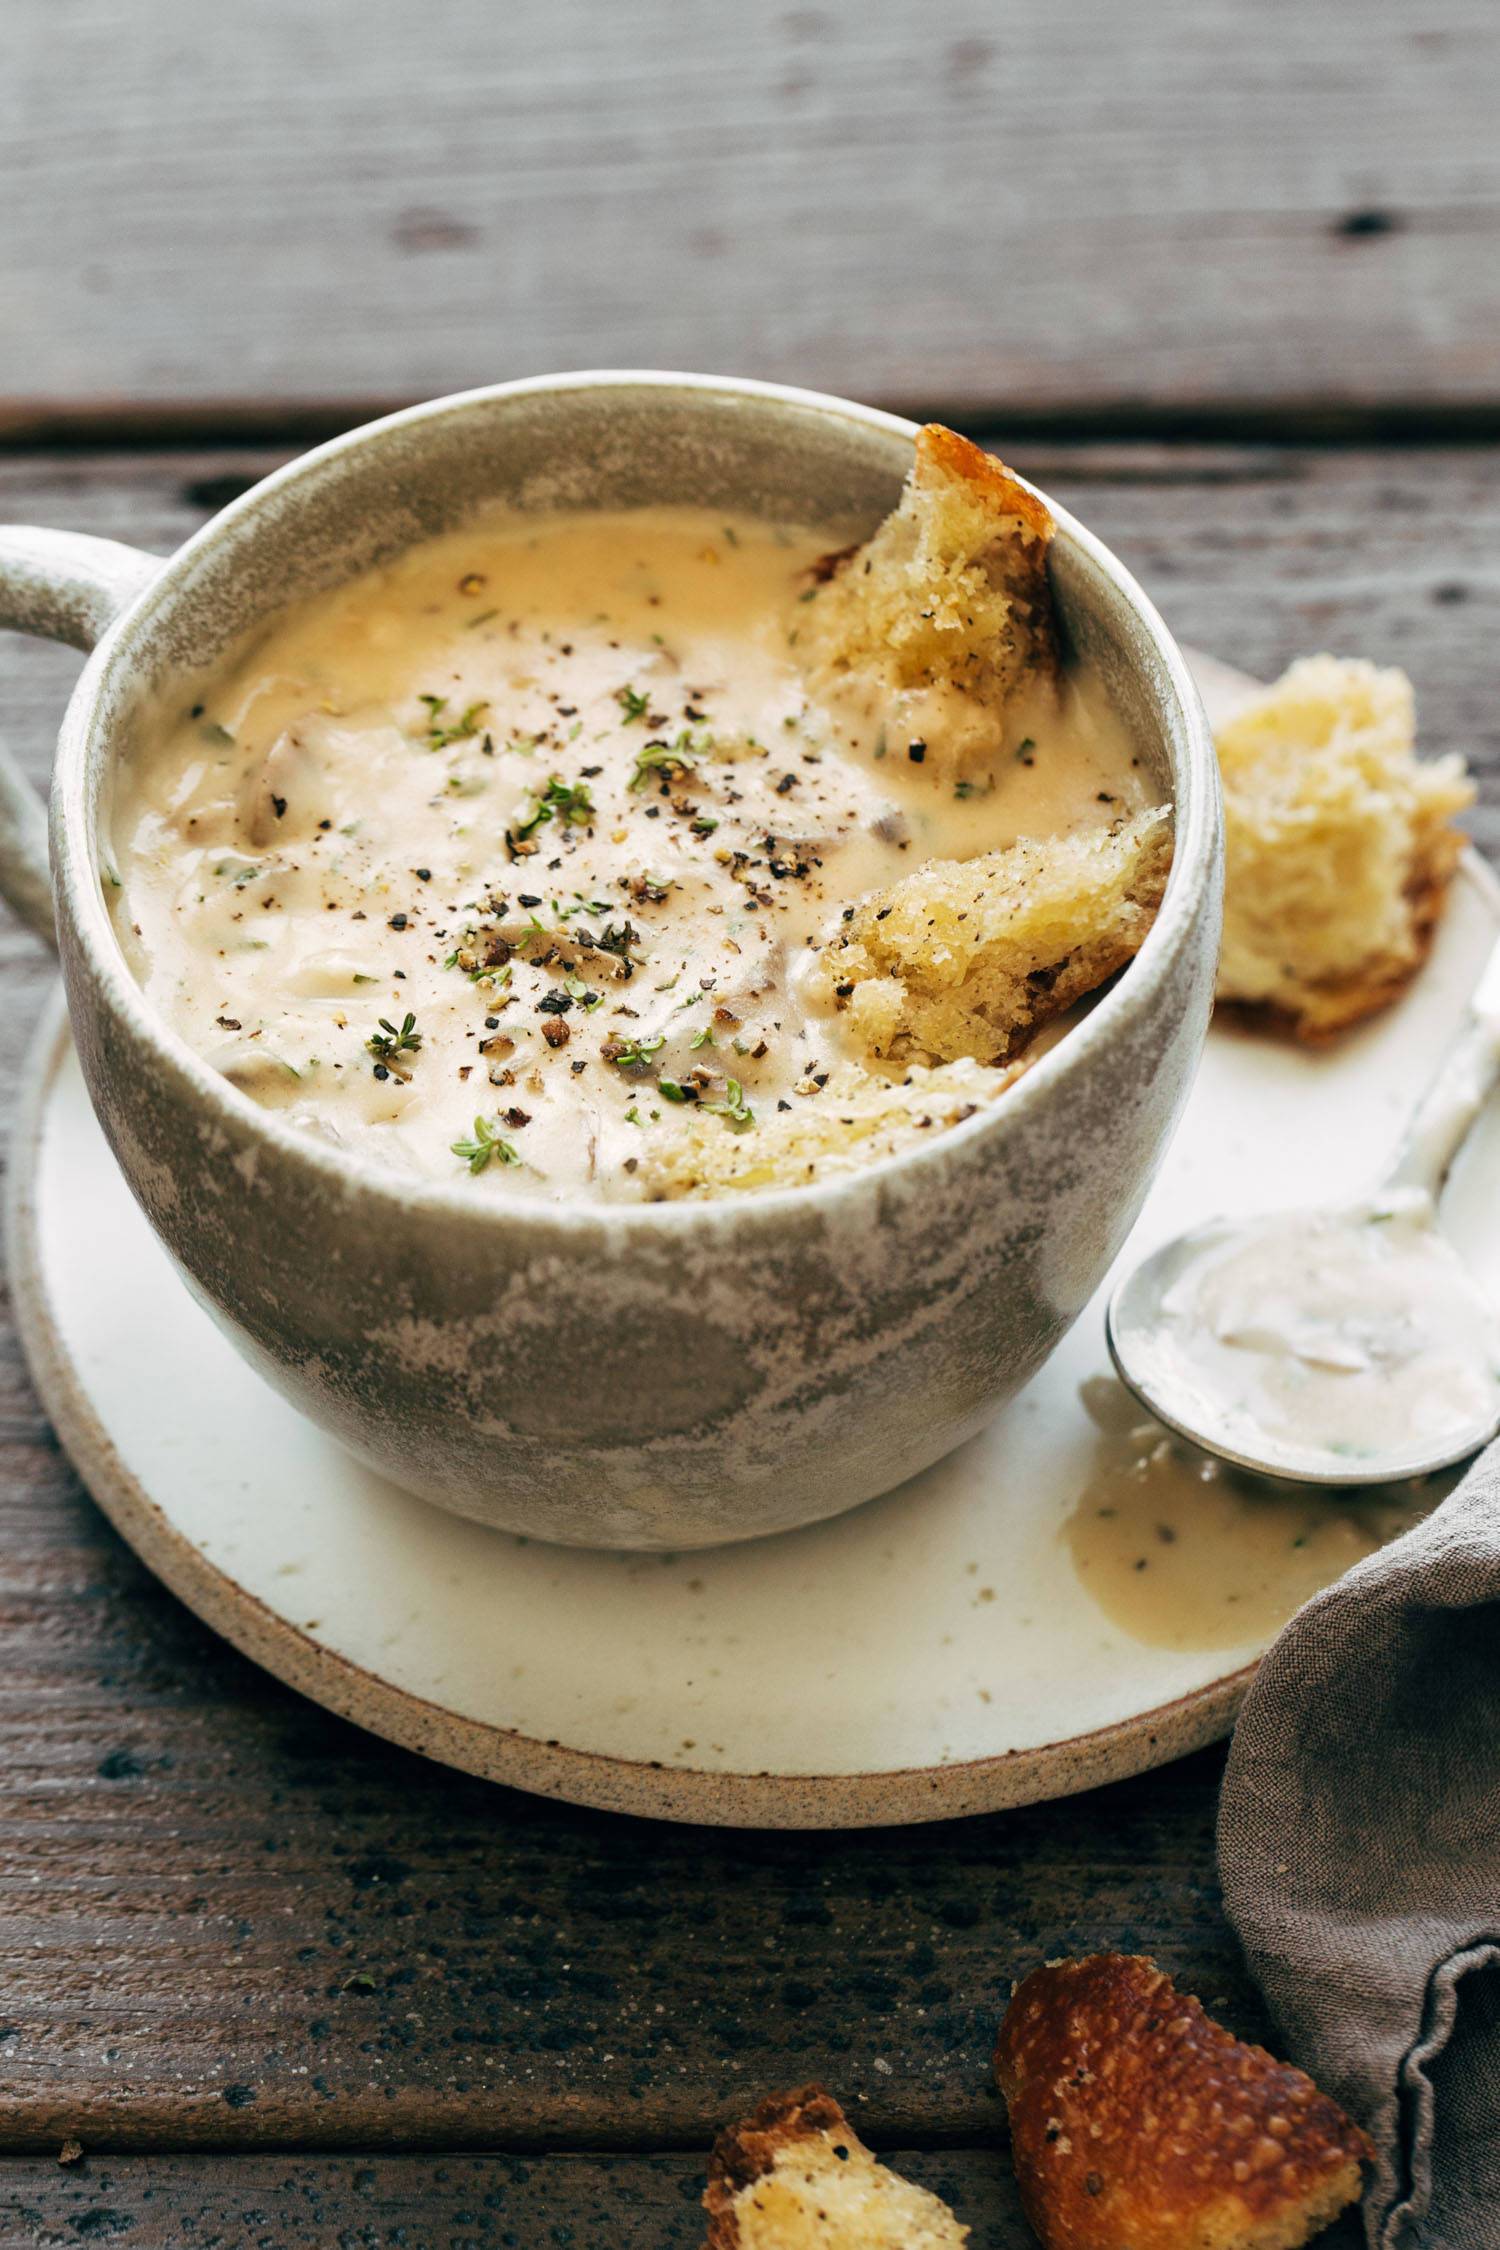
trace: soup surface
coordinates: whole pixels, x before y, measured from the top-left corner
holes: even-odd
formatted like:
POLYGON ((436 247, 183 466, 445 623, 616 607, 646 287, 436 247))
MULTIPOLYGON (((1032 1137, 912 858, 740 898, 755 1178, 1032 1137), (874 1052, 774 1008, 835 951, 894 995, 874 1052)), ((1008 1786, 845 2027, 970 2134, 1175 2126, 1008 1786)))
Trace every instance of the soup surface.
MULTIPOLYGON (((152 747, 121 775, 112 820, 111 902, 125 955, 154 1004, 190 1045, 257 1101, 358 1156, 506 1196, 640 1198, 665 1193, 659 1159, 689 1111, 744 1136, 866 1063, 803 969, 848 906, 924 864, 1111 823, 1157 797, 1096 682, 1075 674, 1010 706, 1005 754, 980 781, 943 779, 921 741, 890 738, 868 693, 813 698, 797 653, 827 536, 676 508, 531 520, 489 518, 299 608, 269 630, 192 710, 168 714, 152 747)), ((1005 1079, 975 1062, 932 1074, 982 1100, 1005 1079)))

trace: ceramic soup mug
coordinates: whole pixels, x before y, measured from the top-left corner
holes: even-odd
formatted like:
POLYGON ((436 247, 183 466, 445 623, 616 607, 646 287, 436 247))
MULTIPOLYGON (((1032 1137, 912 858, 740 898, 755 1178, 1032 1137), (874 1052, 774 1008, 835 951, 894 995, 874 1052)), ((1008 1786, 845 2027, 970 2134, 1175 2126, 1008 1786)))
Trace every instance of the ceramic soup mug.
POLYGON ((1183 1106, 1207 1024, 1219 926, 1220 826, 1214 748, 1183 658, 1131 576, 1060 508, 1051 572, 1067 640, 1097 668, 1143 755, 1176 804, 1176 856, 1162 909, 1139 956, 1102 1000, 998 1102, 926 1144, 827 1183, 712 1202, 518 1207, 365 1165, 255 1105, 159 1020, 124 964, 100 885, 113 772, 160 709, 190 705, 228 655, 283 608, 457 525, 484 501, 532 511, 692 502, 839 529, 887 512, 912 461, 912 423, 777 385, 666 375, 596 373, 517 382, 432 403, 351 432, 266 478, 165 561, 100 539, 22 528, 0 531, 0 624, 94 648, 63 721, 51 794, 50 873, 42 809, 13 770, 0 764, 0 886, 16 912, 59 945, 74 1036, 95 1109, 130 1186, 191 1286, 269 1382, 362 1458, 414 1493, 497 1527, 577 1544, 681 1549, 774 1532, 831 1516, 906 1480, 978 1429, 1055 1347, 1119 1250, 1183 1106))

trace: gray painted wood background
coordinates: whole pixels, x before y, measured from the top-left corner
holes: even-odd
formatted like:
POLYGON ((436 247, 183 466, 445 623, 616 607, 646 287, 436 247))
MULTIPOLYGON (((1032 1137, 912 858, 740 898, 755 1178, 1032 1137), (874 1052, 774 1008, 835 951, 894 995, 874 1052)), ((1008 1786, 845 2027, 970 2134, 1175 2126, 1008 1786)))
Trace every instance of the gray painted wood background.
POLYGON ((219 9, 195 0, 7 0, 0 109, 6 183, 0 239, 0 412, 16 430, 159 418, 355 417, 368 406, 563 366, 648 365, 755 374, 962 414, 1306 409, 1491 408, 1500 394, 1500 13, 1491 0, 682 0, 264 0, 219 9))

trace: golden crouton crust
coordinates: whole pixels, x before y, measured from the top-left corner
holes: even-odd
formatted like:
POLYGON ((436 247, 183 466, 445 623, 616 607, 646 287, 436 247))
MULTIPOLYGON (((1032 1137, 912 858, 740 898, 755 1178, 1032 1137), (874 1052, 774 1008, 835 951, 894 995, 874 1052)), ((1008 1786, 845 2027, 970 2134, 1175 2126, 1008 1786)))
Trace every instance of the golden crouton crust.
POLYGON ((1021 1061, 998 1073, 962 1061, 932 1071, 913 1065, 899 1082, 873 1074, 850 1061, 833 1067, 824 1088, 781 1111, 762 1113, 753 1132, 730 1131, 719 1117, 686 1107, 674 1113, 671 1130, 649 1145, 640 1174, 649 1198, 655 1199, 802 1186, 860 1168, 964 1121, 981 1105, 995 1099, 1025 1067, 1021 1061))
POLYGON ((1001 2026, 994 2064, 1010 2115, 1017 2181, 1026 2213, 1045 2250, 1296 2250, 1360 2194, 1360 2164, 1374 2154, 1369 2140, 1304 2073, 1233 2037, 1146 1957, 1105 1954, 1039 1968, 1017 1988, 1001 2026))
POLYGON ((1002 1064, 1014 1058, 1040 1026, 1095 989, 1135 955, 1153 923, 1171 865, 1174 830, 1166 808, 1150 808, 1109 828, 1043 842, 1026 839, 966 862, 935 861, 854 909, 824 950, 819 970, 870 1052, 879 1057, 1002 1064))
POLYGON ((813 571, 818 598, 804 635, 804 655, 832 680, 851 673, 882 681, 889 695, 944 688, 970 706, 974 744, 954 753, 960 767, 994 750, 1003 730, 1002 708, 1022 684, 1056 679, 1060 653, 1046 556, 1055 525, 1047 507, 997 460, 951 430, 930 424, 917 434, 914 463, 899 504, 862 546, 823 558, 813 571))
POLYGON ((1035 536, 1038 546, 1030 550, 1041 562, 1056 527, 1050 512, 1039 496, 1021 483, 1001 460, 945 426, 934 423, 923 426, 916 441, 916 475, 919 483, 928 483, 941 474, 956 478, 970 486, 976 498, 982 497, 998 515, 1016 515, 1035 536))
POLYGON ((772 2171, 779 2152, 798 2141, 829 2135, 847 2139, 852 2149, 863 2147, 838 2102, 815 2081, 794 2091, 766 2098, 745 2121, 720 2133, 714 2143, 703 2202, 710 2222, 703 2250, 738 2250, 740 2231, 734 2209, 735 2200, 745 2188, 772 2171))

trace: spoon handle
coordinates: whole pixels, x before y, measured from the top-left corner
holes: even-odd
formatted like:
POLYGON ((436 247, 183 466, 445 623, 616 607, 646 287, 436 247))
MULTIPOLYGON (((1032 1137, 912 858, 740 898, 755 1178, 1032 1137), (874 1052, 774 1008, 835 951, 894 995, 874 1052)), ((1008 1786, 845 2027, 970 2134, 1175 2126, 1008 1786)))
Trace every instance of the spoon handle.
POLYGON ((1418 1189, 1436 1198, 1461 1147, 1500 1074, 1500 945, 1498 941, 1488 958, 1470 1000, 1466 1020, 1421 1099, 1382 1183, 1385 1189, 1418 1189))

